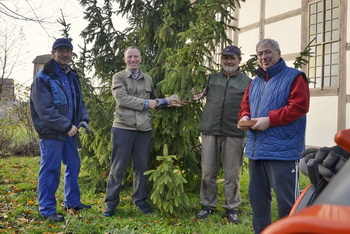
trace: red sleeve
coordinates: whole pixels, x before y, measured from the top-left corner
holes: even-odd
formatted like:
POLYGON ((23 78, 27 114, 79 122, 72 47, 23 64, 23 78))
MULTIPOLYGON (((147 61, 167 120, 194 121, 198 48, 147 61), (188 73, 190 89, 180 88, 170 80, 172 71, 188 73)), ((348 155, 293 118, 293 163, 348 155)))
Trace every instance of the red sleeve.
POLYGON ((244 116, 246 115, 250 117, 249 118, 251 117, 250 113, 249 96, 250 84, 249 84, 246 89, 244 94, 242 98, 241 105, 241 107, 238 118, 240 119, 244 116))
POLYGON ((310 94, 308 83, 306 79, 303 75, 299 75, 295 80, 291 88, 290 94, 288 100, 288 104, 285 106, 279 109, 269 111, 270 126, 275 126, 284 125, 289 123, 293 121, 306 114, 309 110, 310 94))

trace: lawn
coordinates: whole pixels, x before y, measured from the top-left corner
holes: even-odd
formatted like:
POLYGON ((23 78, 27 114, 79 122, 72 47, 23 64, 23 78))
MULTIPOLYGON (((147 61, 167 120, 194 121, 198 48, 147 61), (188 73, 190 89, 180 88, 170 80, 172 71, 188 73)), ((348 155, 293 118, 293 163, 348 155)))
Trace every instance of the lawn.
MULTIPOLYGON (((224 203, 223 192, 223 183, 219 182, 219 188, 220 198, 218 206, 218 211, 205 220, 200 220, 196 219, 195 215, 199 210, 200 206, 199 193, 188 194, 191 204, 186 211, 181 212, 181 217, 167 217, 156 211, 151 215, 147 216, 140 213, 133 205, 131 201, 131 189, 124 189, 121 195, 121 201, 115 216, 106 218, 102 213, 104 206, 104 193, 94 194, 89 190, 89 184, 81 184, 82 200, 84 203, 92 205, 92 209, 78 212, 68 211, 63 211, 63 186, 61 184, 57 193, 58 205, 58 212, 65 214, 65 222, 61 223, 50 222, 39 215, 36 190, 37 186, 37 175, 39 167, 39 157, 10 157, 8 158, 1 158, 0 163, 0 232, 13 233, 215 233, 252 233, 251 220, 251 212, 247 195, 248 172, 245 166, 241 179, 241 194, 242 204, 239 210, 241 220, 241 224, 235 225, 227 222, 227 220, 224 216, 224 210, 220 207, 224 203)), ((301 181, 301 188, 305 187, 308 182, 304 176, 301 181)), ((274 218, 276 216, 275 209, 274 210, 274 218)))

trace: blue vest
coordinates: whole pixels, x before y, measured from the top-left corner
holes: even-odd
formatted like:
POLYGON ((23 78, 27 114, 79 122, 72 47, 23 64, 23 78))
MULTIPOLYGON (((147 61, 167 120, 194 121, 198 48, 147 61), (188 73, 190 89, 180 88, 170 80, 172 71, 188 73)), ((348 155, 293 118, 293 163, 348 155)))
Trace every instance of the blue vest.
MULTIPOLYGON (((289 161, 301 159, 301 153, 305 148, 305 139, 306 115, 303 116, 288 124, 269 128, 265 131, 247 130, 247 141, 245 154, 250 158, 256 160, 280 160, 289 161)), ((288 99, 290 94, 290 90, 294 82, 295 78, 299 76, 302 72, 286 66, 285 62, 281 59, 279 63, 268 69, 267 72, 269 79, 266 83, 264 79, 265 78, 257 77, 251 82, 249 96, 250 112, 251 118, 264 117, 268 116, 269 111, 279 109, 288 104, 288 99)))

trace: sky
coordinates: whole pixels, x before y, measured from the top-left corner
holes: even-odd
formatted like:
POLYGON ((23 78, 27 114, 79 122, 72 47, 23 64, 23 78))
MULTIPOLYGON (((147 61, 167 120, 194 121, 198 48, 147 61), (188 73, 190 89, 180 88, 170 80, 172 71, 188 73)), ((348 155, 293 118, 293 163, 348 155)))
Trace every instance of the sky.
MULTIPOLYGON (((16 38, 16 46, 12 49, 12 54, 19 55, 15 66, 11 73, 10 78, 14 79, 16 83, 27 85, 31 84, 33 77, 33 60, 39 55, 50 54, 52 45, 55 39, 62 37, 62 27, 56 20, 61 19, 63 14, 66 21, 71 24, 70 35, 73 39, 72 43, 74 48, 74 52, 78 53, 78 45, 83 45, 82 40, 79 35, 88 23, 83 18, 84 14, 84 10, 79 4, 79 0, 0 0, 0 4, 4 4, 9 9, 14 12, 32 19, 38 18, 46 20, 40 24, 40 23, 21 20, 15 20, 9 17, 4 14, 0 13, 0 20, 2 24, 2 31, 6 30, 7 34, 12 38, 16 38), (19 33, 22 28, 23 36, 19 33)), ((126 20, 116 15, 115 19, 117 23, 116 26, 118 30, 122 30, 127 25, 126 20)), ((0 35, 0 40, 4 39, 0 35)), ((12 61, 16 60, 13 57, 12 61)), ((0 5, 1 10, 2 5, 0 5)))

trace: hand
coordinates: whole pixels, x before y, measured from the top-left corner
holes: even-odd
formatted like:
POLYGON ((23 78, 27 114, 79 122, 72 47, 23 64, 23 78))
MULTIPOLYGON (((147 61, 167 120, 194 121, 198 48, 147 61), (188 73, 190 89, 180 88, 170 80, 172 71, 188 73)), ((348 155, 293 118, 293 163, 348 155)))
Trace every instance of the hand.
POLYGON ((67 133, 70 137, 76 135, 76 134, 78 130, 76 126, 74 124, 68 133, 67 133))
POLYGON ((253 127, 252 125, 251 129, 259 131, 263 131, 267 130, 270 126, 270 124, 269 117, 261 117, 257 118, 252 118, 252 120, 257 120, 257 122, 253 127))
POLYGON ((150 109, 154 110, 157 103, 156 100, 151 100, 150 98, 148 105, 149 103, 149 109, 150 109))
POLYGON ((160 99, 156 99, 156 103, 157 103, 155 107, 155 109, 160 109, 167 108, 169 103, 167 99, 166 98, 162 98, 160 99))
MULTIPOLYGON (((243 130, 247 130, 251 128, 248 126, 241 126, 238 124, 237 123, 237 128, 243 130)), ((246 115, 242 117, 239 121, 249 121, 250 120, 249 116, 246 115)))
POLYGON ((185 105, 181 102, 181 101, 178 95, 174 94, 166 98, 168 102, 168 107, 181 107, 185 105))

